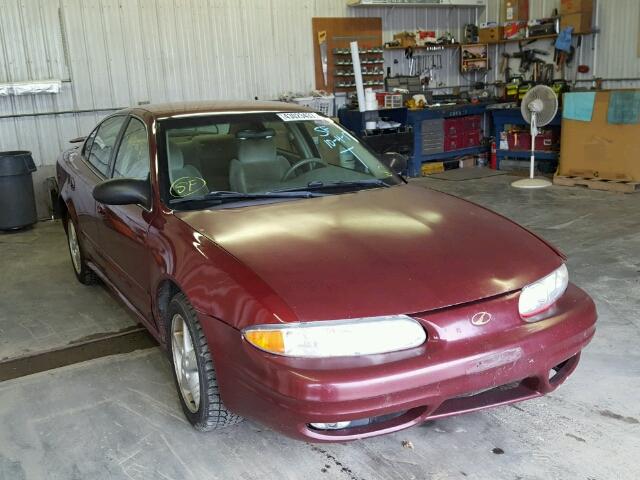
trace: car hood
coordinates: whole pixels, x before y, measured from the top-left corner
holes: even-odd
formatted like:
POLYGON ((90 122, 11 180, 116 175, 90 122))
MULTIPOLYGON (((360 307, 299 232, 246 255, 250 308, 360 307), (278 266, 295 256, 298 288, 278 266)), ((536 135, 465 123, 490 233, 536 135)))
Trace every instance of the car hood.
POLYGON ((399 185, 391 188, 367 190, 352 193, 234 208, 176 212, 178 217, 232 255, 262 279, 292 310, 300 321, 361 317, 405 313, 417 313, 487 298, 519 289, 559 267, 563 260, 552 248, 531 233, 507 219, 486 209, 449 195, 412 185, 399 185))

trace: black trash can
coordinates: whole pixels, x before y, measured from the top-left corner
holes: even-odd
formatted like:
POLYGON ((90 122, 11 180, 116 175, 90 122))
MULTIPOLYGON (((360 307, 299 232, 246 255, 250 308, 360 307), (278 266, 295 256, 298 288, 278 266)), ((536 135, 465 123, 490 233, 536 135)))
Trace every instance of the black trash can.
POLYGON ((32 178, 32 174, 36 169, 31 153, 27 151, 8 151, 0 153, 0 230, 8 230, 22 228, 33 224, 37 221, 37 217, 32 178))

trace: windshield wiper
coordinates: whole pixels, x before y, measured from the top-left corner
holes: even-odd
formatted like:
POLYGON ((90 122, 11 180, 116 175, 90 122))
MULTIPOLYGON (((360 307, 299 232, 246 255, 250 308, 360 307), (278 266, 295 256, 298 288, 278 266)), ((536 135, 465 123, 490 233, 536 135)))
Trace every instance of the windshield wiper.
POLYGON ((346 190, 385 187, 390 187, 390 185, 380 179, 366 179, 361 180, 327 182, 317 181, 311 181, 304 187, 299 187, 272 191, 274 193, 301 192, 308 192, 328 190, 346 190))
POLYGON ((173 199, 169 202, 172 205, 180 204, 190 202, 205 202, 217 204, 221 204, 226 202, 258 199, 285 198, 310 198, 323 195, 310 192, 289 191, 258 193, 245 193, 230 191, 213 191, 204 195, 196 196, 192 196, 173 199))

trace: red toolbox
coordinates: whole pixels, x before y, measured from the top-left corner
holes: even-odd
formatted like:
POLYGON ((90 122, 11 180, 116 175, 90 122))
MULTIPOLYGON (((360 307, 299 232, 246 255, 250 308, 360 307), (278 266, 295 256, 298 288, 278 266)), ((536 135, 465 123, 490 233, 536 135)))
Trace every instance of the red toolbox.
POLYGON ((481 144, 481 135, 480 130, 477 130, 473 131, 467 131, 464 137, 466 139, 466 143, 465 148, 480 146, 481 144))
POLYGON ((531 150, 531 136, 529 132, 523 131, 509 131, 507 134, 508 146, 509 150, 519 151, 524 150, 531 150))
POLYGON ((462 117, 464 124, 464 130, 470 132, 470 131, 481 130, 482 126, 482 116, 478 115, 472 115, 470 116, 462 117))
MULTIPOLYGON (((523 131, 510 131, 507 135, 509 150, 531 150, 531 136, 529 132, 523 131)), ((535 151, 553 151, 558 139, 557 131, 551 129, 547 129, 540 132, 536 137, 535 151)))
POLYGON ((539 151, 550 151, 557 150, 557 146, 559 138, 558 131, 555 129, 545 129, 539 133, 536 137, 536 143, 535 148, 539 151))
POLYGON ((450 151, 459 149, 466 148, 466 145, 464 145, 464 136, 450 135, 446 135, 444 145, 444 151, 450 151))
POLYGON ((459 118, 446 118, 444 122, 444 130, 445 136, 452 136, 459 135, 463 133, 465 129, 465 120, 463 116, 459 118))

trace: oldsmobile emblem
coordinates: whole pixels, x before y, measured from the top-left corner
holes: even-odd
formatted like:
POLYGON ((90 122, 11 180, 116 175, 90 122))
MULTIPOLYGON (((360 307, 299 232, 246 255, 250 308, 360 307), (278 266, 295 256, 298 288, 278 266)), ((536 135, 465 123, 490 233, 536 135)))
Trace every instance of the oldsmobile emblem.
POLYGON ((492 317, 491 313, 485 312, 478 312, 473 315, 471 319, 471 323, 474 325, 479 326, 485 325, 491 321, 492 317))

